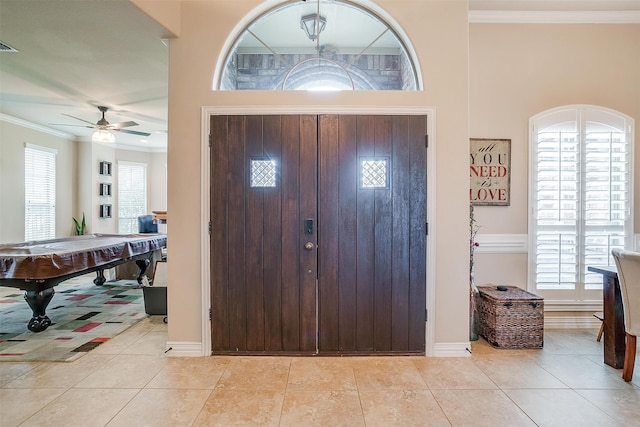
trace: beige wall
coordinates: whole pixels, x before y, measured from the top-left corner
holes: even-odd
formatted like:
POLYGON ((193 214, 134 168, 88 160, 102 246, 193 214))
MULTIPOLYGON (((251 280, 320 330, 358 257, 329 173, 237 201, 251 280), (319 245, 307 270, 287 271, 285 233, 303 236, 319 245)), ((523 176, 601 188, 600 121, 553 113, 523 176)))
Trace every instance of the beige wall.
MULTIPOLYGON (((577 104, 591 104, 616 110, 634 118, 636 140, 640 134, 640 25, 560 25, 470 24, 469 81, 470 79, 470 135, 475 138, 508 138, 512 140, 511 207, 476 207, 475 216, 480 226, 479 239, 484 234, 527 234, 528 182, 528 158, 529 118, 545 110, 564 105, 577 104)), ((479 254, 476 260, 476 283, 508 283, 522 286, 526 285, 527 253, 507 254, 479 254)), ((635 199, 640 201, 640 186, 636 177, 635 199)), ((635 204, 635 223, 638 225, 640 204, 635 204)), ((640 150, 635 151, 635 165, 640 158, 640 150)))
POLYGON ((74 233, 72 217, 79 219, 85 213, 88 233, 117 233, 117 222, 115 217, 111 219, 99 219, 99 203, 111 203, 114 209, 113 214, 117 216, 116 172, 117 162, 121 160, 144 163, 148 165, 148 210, 166 210, 166 153, 158 153, 121 150, 105 145, 72 141, 43 132, 0 120, 0 243, 19 242, 24 241, 24 144, 28 143, 58 149, 56 160, 56 237, 70 236, 74 233), (110 198, 98 196, 98 182, 111 182, 113 194, 110 198), (112 161, 113 175, 109 177, 99 176, 99 161, 112 161))
MULTIPOLYGON (((436 196, 436 204, 427 208, 436 215, 429 238, 435 241, 428 268, 435 273, 435 312, 429 316, 435 327, 435 344, 462 343, 468 339, 468 278, 465 267, 468 261, 468 137, 510 138, 512 142, 512 194, 510 207, 478 207, 475 214, 483 234, 527 235, 528 118, 549 108, 570 104, 594 104, 620 111, 636 119, 636 136, 640 134, 640 25, 555 25, 467 24, 467 2, 454 0, 379 0, 362 4, 381 9, 404 30, 415 50, 425 88, 417 92, 350 92, 326 94, 299 92, 241 92, 220 92, 211 90, 213 76, 224 45, 235 27, 267 2, 256 0, 191 0, 159 2, 140 0, 138 5, 161 21, 169 19, 168 27, 181 36, 170 41, 169 134, 168 162, 161 153, 131 154, 125 151, 77 143, 0 121, 0 242, 23 240, 23 190, 14 177, 23 175, 22 146, 26 142, 58 148, 59 193, 65 196, 58 203, 58 235, 72 234, 71 218, 86 209, 97 216, 97 169, 99 160, 130 161, 150 160, 149 210, 168 210, 171 260, 169 271, 169 341, 200 343, 202 331, 201 271, 202 209, 201 167, 201 108, 205 106, 337 106, 394 108, 399 106, 430 107, 436 111, 430 154, 436 158, 436 182, 428 183, 428 192, 436 196), (162 191, 161 177, 166 172, 168 177, 167 192, 162 191)), ((526 281, 526 253, 478 254, 476 276, 478 283, 495 281, 518 284, 526 281)), ((113 225, 92 221, 90 231, 114 230, 113 225)))
POLYGON ((203 236, 201 212, 201 172, 198 167, 201 162, 201 110, 203 106, 295 105, 382 106, 392 113, 394 106, 430 106, 436 109, 435 126, 436 134, 431 136, 432 146, 430 153, 437 157, 437 183, 429 183, 429 192, 436 192, 439 202, 427 208, 435 211, 435 224, 431 225, 431 239, 435 239, 435 253, 431 255, 434 262, 427 267, 435 270, 435 293, 436 311, 429 316, 435 324, 435 343, 462 343, 468 340, 468 275, 460 266, 468 262, 468 113, 467 10, 465 1, 403 1, 381 0, 374 3, 399 23, 413 44, 422 70, 426 90, 418 92, 346 92, 326 94, 302 92, 279 92, 276 97, 273 92, 221 92, 211 90, 216 62, 227 38, 242 19, 263 2, 257 0, 239 1, 196 1, 184 0, 181 7, 181 35, 170 42, 169 137, 168 160, 168 220, 171 260, 169 267, 169 342, 201 342, 203 312, 201 308, 201 257, 200 243, 203 236))

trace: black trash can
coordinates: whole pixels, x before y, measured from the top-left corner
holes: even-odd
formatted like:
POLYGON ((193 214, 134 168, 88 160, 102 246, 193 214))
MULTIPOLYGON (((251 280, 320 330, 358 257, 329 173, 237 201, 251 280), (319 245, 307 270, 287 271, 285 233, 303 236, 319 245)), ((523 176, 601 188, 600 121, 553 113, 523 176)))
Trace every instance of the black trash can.
POLYGON ((150 315, 167 315, 167 286, 144 286, 143 289, 145 312, 150 315))

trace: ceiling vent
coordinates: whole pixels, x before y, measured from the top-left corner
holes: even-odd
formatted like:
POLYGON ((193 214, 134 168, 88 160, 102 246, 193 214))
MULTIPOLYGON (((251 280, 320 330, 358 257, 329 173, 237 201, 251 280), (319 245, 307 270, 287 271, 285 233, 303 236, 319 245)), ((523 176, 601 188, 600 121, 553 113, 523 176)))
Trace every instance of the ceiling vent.
POLYGON ((5 43, 1 41, 0 42, 0 52, 18 52, 18 50, 5 43))

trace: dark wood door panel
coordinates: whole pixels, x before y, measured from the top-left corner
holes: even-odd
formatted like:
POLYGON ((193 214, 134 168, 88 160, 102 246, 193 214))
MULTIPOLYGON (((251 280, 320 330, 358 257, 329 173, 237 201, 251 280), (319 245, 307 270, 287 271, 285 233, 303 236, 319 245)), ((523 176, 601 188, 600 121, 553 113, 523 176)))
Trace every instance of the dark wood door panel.
POLYGON ((426 117, 422 116, 292 116, 211 116, 211 234, 212 350, 217 354, 314 353, 424 353, 426 261, 425 221, 426 217, 426 117), (275 188, 255 188, 250 185, 251 160, 273 159, 277 165, 275 188), (383 188, 363 187, 360 176, 363 159, 387 165, 383 188), (307 221, 314 225, 307 231, 307 221))
POLYGON ((317 122, 315 116, 282 116, 282 200, 281 228, 282 246, 281 314, 282 328, 282 350, 286 352, 316 352, 316 329, 315 312, 316 308, 317 236, 315 229, 317 222, 316 158, 317 144, 317 122), (305 220, 312 220, 314 225, 313 234, 306 234, 304 230, 305 220), (313 244, 313 250, 307 250, 303 247, 308 242, 313 244))
POLYGON ((307 220, 313 220, 313 234, 308 234, 305 230, 300 234, 297 249, 302 253, 299 259, 300 269, 299 321, 300 350, 305 352, 317 350, 317 323, 316 319, 317 305, 318 245, 318 177, 317 155, 318 149, 318 124, 316 115, 307 115, 299 117, 300 130, 299 134, 300 160, 298 206, 300 214, 297 219, 298 230, 304 230, 303 222, 307 220), (312 250, 302 249, 306 243, 311 243, 315 246, 312 250))
POLYGON ((301 254, 304 241, 316 242, 316 235, 302 235, 304 217, 315 217, 317 195, 314 168, 301 167, 302 162, 316 165, 316 116, 215 116, 211 118, 212 138, 211 208, 212 230, 211 244, 212 294, 212 345, 214 353, 244 353, 315 352, 315 299, 316 249, 301 254), (275 187, 252 187, 251 182, 251 162, 273 159, 277 169, 275 187))
POLYGON ((426 211, 426 116, 321 116, 319 128, 319 209, 320 214, 319 291, 319 352, 357 353, 423 353, 425 336, 426 237, 425 233, 426 211), (366 159, 387 163, 386 188, 363 188, 361 180, 361 162, 366 159))
POLYGON ((409 263, 408 267, 409 275, 409 349, 425 352, 426 292, 426 211, 427 207, 426 152, 426 138, 427 116, 408 116, 406 124, 409 132, 408 139, 410 146, 410 153, 408 167, 408 175, 403 185, 409 188, 410 194, 408 198, 409 208, 409 263))

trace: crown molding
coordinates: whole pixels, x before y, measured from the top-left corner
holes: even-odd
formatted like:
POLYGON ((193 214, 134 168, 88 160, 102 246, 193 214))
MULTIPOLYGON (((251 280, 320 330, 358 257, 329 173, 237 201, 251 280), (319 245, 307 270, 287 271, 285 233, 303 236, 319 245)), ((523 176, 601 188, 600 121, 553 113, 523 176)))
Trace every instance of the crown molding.
MULTIPOLYGON (((77 137, 74 135, 61 131, 56 130, 42 125, 37 124, 21 119, 2 113, 0 113, 0 121, 2 121, 20 126, 29 129, 72 141, 92 143, 91 139, 87 137, 77 137)), ((110 147, 115 149, 141 152, 158 153, 166 153, 168 149, 161 147, 148 147, 128 145, 116 142, 114 143, 99 143, 95 142, 95 144, 99 144, 110 147)))
POLYGON ((33 130, 52 135, 58 137, 70 140, 75 140, 75 136, 71 134, 53 129, 48 127, 36 124, 28 121, 4 114, 5 113, 0 113, 0 121, 2 121, 13 124, 33 130))
POLYGON ((139 152, 152 153, 167 153, 167 147, 148 147, 123 144, 116 141, 115 143, 95 143, 108 146, 118 150, 123 150, 139 152))
POLYGON ((640 10, 636 11, 512 11, 490 10, 469 10, 468 15, 468 23, 508 23, 531 24, 636 24, 640 23, 640 10))

